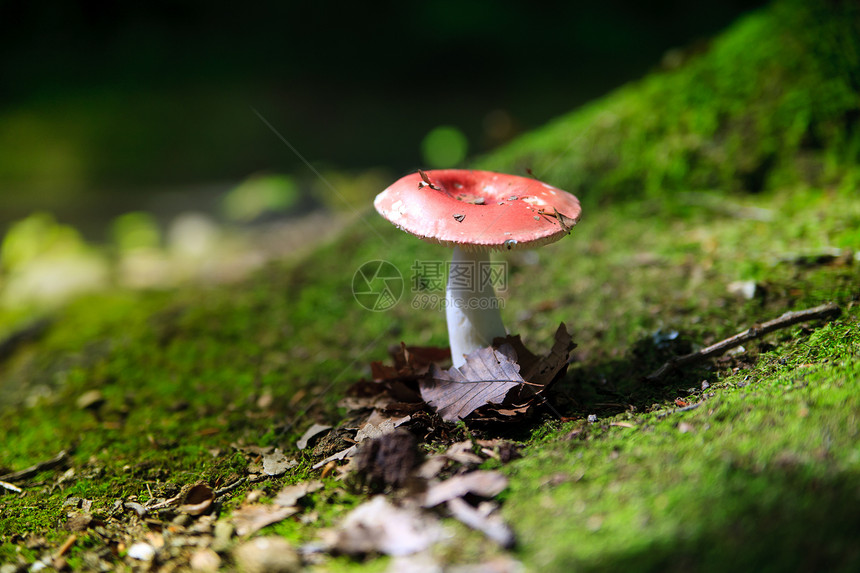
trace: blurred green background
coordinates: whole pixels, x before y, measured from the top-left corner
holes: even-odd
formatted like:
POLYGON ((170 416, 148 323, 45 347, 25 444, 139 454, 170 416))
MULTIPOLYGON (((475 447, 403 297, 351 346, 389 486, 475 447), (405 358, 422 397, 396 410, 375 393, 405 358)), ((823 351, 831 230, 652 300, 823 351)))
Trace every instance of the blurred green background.
MULTIPOLYGON (((344 182, 376 169, 367 184, 377 186, 415 167, 447 166, 490 149, 672 59, 670 49, 701 44, 743 12, 764 3, 756 0, 707 0, 695 3, 623 0, 545 3, 468 1, 346 3, 266 2, 216 5, 197 1, 120 3, 91 1, 0 2, 0 231, 35 211, 49 211, 96 242, 111 238, 110 219, 128 211, 147 211, 160 223, 186 210, 223 214, 223 195, 241 181, 260 172, 298 175, 299 211, 326 199, 329 189, 314 197, 314 176, 252 110, 256 110, 317 169, 344 182)), ((238 219, 249 220, 257 207, 240 206, 238 219)), ((271 197, 276 211, 288 205, 283 196, 271 197)))

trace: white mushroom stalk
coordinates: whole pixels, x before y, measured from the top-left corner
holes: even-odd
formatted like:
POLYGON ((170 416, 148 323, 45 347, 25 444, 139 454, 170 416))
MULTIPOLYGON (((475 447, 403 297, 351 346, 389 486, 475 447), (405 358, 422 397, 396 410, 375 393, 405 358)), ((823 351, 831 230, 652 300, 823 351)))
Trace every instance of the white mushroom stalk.
POLYGON ((490 277, 481 271, 490 261, 489 251, 470 250, 454 247, 446 291, 446 315, 453 366, 458 367, 464 364, 466 355, 478 349, 490 346, 494 338, 507 336, 500 312, 500 300, 496 297, 490 277))

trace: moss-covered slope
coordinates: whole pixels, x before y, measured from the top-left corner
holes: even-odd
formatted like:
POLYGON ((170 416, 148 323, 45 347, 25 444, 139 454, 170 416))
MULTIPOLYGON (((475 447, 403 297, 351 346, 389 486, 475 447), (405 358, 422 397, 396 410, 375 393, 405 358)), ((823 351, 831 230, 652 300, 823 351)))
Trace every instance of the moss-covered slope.
MULTIPOLYGON (((854 4, 785 2, 746 19, 676 70, 656 74, 606 97, 480 162, 510 172, 526 166, 556 184, 583 192, 588 210, 571 237, 533 253, 510 253, 503 313, 507 325, 533 347, 547 346, 559 321, 566 321, 578 342, 574 362, 552 398, 554 409, 519 427, 492 431, 522 442, 525 456, 501 468, 512 478, 502 509, 520 539, 512 554, 530 570, 856 570, 860 468, 857 425, 860 348, 860 206, 853 181, 857 149, 857 72, 854 4), (795 326, 751 345, 730 357, 685 371, 657 385, 641 379, 668 358, 793 309, 834 301, 844 309, 838 321, 795 326), (740 279, 755 287, 750 299, 728 289, 740 279), (763 189, 756 195, 705 192, 719 188, 763 189)), ((238 285, 143 294, 121 292, 81 299, 56 315, 39 341, 19 344, 0 364, 0 475, 70 450, 69 468, 45 470, 24 483, 24 496, 0 490, 0 562, 29 564, 66 541, 70 497, 90 500, 97 520, 133 525, 140 534, 161 526, 117 509, 116 502, 170 496, 199 479, 217 488, 248 472, 248 459, 235 446, 279 446, 302 461, 292 473, 256 484, 265 502, 285 484, 313 476, 307 456, 293 450, 294 439, 313 421, 336 421, 343 389, 394 343, 444 344, 443 313, 422 306, 434 292, 411 291, 415 261, 446 261, 448 251, 408 237, 371 214, 301 262, 271 266, 238 285), (370 312, 354 300, 351 281, 360 264, 385 258, 402 271, 406 289, 400 302, 386 312, 370 312), (94 389, 101 394, 87 409, 78 399, 94 389)), ((308 502, 319 515, 315 523, 289 519, 268 530, 297 543, 311 541, 359 499, 330 482, 308 502)), ((127 546, 109 543, 113 529, 79 531, 66 557, 71 568, 128 567, 127 546)), ((465 532, 436 556, 446 563, 478 562, 494 552, 479 534, 465 532)), ((226 517, 251 486, 245 484, 221 508, 226 517)), ((342 559, 326 562, 334 570, 367 567, 342 559)))
POLYGON ((705 190, 737 190, 758 191, 803 182, 815 185, 842 183, 848 187, 856 185, 860 143, 860 8, 855 2, 786 0, 746 17, 706 47, 666 55, 663 67, 676 68, 651 74, 524 137, 481 162, 482 167, 523 172, 528 168, 537 176, 586 197, 625 197, 644 193, 654 196, 670 191, 705 190))

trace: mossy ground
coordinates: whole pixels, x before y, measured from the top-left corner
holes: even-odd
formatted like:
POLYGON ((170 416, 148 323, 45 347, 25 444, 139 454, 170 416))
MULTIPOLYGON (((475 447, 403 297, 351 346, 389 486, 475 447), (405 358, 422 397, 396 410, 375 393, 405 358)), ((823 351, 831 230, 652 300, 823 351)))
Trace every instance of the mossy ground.
MULTIPOLYGON (((780 20, 761 14, 740 24, 697 64, 619 92, 482 162, 502 170, 545 165, 553 184, 574 189, 586 184, 579 173, 591 174, 595 189, 584 194, 585 216, 570 238, 532 253, 506 253, 509 286, 502 294, 506 325, 534 348, 548 347, 558 322, 565 321, 578 344, 573 364, 552 397, 553 409, 516 428, 479 429, 521 441, 525 456, 501 468, 511 479, 502 508, 520 540, 513 553, 530 570, 746 570, 856 570, 860 563, 856 542, 860 485, 858 377, 860 370, 860 265, 850 257, 815 257, 831 247, 860 252, 860 207, 851 170, 842 159, 853 149, 850 129, 819 149, 816 160, 833 167, 827 177, 812 182, 791 172, 803 143, 775 150, 780 169, 768 170, 767 185, 755 195, 708 191, 727 181, 744 181, 738 156, 724 156, 726 180, 696 170, 652 178, 606 164, 580 165, 563 148, 571 129, 603 130, 602 115, 629 104, 627 125, 637 125, 654 106, 656 85, 694 99, 682 75, 719 65, 780 20), (833 323, 796 326, 746 346, 744 352, 679 373, 660 385, 641 380, 670 356, 719 339, 785 312, 830 301, 841 305, 844 314, 833 323), (754 280, 758 290, 751 300, 729 293, 727 286, 737 280, 754 280), (677 411, 676 399, 702 404, 693 411, 677 411), (618 193, 599 193, 612 180, 620 183, 618 193), (678 332, 671 341, 654 334, 678 332)), ((368 211, 367 216, 298 263, 274 264, 238 285, 145 293, 114 292, 78 300, 52 316, 52 324, 40 341, 22 346, 0 365, 0 388, 13 406, 0 409, 0 473, 28 466, 69 448, 74 471, 58 482, 55 470, 34 477, 23 496, 0 493, 0 562, 30 560, 66 539, 64 501, 71 496, 93 500, 93 514, 108 515, 115 500, 135 495, 141 500, 201 480, 217 488, 246 473, 247 459, 231 448, 233 444, 281 446, 303 460, 297 471, 254 485, 270 497, 283 485, 313 476, 307 457, 293 450, 295 440, 312 421, 336 421, 341 393, 394 343, 445 345, 444 316, 434 309, 412 309, 411 268, 415 261, 445 261, 448 251, 404 235, 368 211), (393 262, 407 280, 404 298, 388 312, 370 312, 352 296, 352 275, 361 264, 378 258, 393 262), (78 408, 76 398, 97 388, 106 402, 96 411, 78 408)), ((333 524, 362 498, 331 481, 307 501, 320 515, 314 524, 289 519, 266 530, 300 543, 313 540, 319 527, 333 524)), ((461 530, 463 542, 440 555, 448 562, 475 562, 494 552, 478 534, 461 530)), ((622 146, 621 156, 638 157, 640 169, 661 173, 659 159, 622 146)), ((327 564, 331 569, 382 569, 385 560, 356 563, 340 558, 327 564)), ((85 533, 70 551, 70 564, 99 542, 96 533, 85 533)), ((664 125, 665 137, 681 137, 689 126, 664 125)), ((242 486, 221 510, 230 513, 249 486, 242 486)), ((715 126, 702 141, 721 140, 715 126)), ((810 119, 813 132, 831 123, 810 119)), ((725 109, 713 120, 726 129, 725 109)))

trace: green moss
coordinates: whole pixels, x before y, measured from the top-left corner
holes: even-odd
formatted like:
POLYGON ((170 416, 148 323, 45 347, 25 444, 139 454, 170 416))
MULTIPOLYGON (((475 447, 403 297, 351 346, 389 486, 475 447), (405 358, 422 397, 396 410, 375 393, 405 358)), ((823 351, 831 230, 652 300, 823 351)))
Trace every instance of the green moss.
POLYGON ((818 185, 841 182, 848 190, 856 186, 860 133, 858 126, 860 75, 860 11, 854 3, 789 0, 775 3, 771 9, 749 15, 711 43, 705 53, 674 54, 666 61, 683 60, 681 67, 649 75, 526 136, 480 162, 484 168, 524 173, 527 167, 540 178, 587 198, 605 198, 641 195, 662 196, 669 192, 718 189, 755 191, 804 182, 818 185))
MULTIPOLYGON (((536 350, 547 349, 559 321, 567 322, 578 344, 574 362, 550 399, 564 423, 551 412, 507 432, 526 446, 524 458, 504 467, 512 486, 500 497, 521 541, 514 554, 531 569, 742 570, 852 570, 860 560, 854 541, 860 455, 857 438, 860 268, 852 256, 830 257, 832 247, 860 252, 860 206, 850 182, 858 144, 847 86, 853 85, 851 18, 823 16, 820 4, 787 2, 748 17, 685 65, 629 86, 484 160, 482 165, 514 170, 521 165, 586 196, 585 217, 571 237, 535 252, 498 255, 509 264, 503 312, 506 324, 536 350), (788 311, 829 301, 839 303, 846 313, 831 325, 798 326, 753 343, 728 361, 709 363, 679 373, 663 384, 644 384, 641 379, 667 359, 788 311), (762 193, 745 195, 701 190, 746 188, 764 164, 762 193), (758 291, 748 300, 728 292, 730 282, 752 279, 758 291), (678 398, 704 403, 693 411, 673 412, 678 398), (840 48, 815 40, 823 28, 840 48)), ((336 420, 341 393, 393 344, 445 344, 444 315, 437 309, 412 308, 411 277, 415 261, 447 260, 448 250, 415 240, 369 212, 335 240, 298 262, 273 264, 240 284, 154 293, 116 292, 77 300, 52 316, 53 322, 40 341, 19 347, 0 367, 5 402, 0 410, 0 468, 20 469, 69 448, 74 472, 52 489, 56 471, 37 476, 24 497, 0 494, 0 560, 15 560, 25 532, 62 543, 67 496, 93 499, 95 512, 106 513, 117 498, 161 491, 201 480, 217 486, 246 473, 246 458, 231 447, 236 443, 290 448, 311 420, 336 420), (406 282, 405 298, 387 312, 368 312, 351 295, 352 276, 362 263, 385 258, 400 270, 406 282), (89 390, 100 390, 104 403, 95 410, 80 410, 75 401, 89 390)), ((288 520, 266 529, 299 543, 313 540, 320 527, 332 525, 363 498, 329 485, 303 502, 320 515, 313 525, 288 520)), ((480 535, 464 532, 461 544, 441 557, 448 561, 470 561, 486 555, 480 535)), ((296 470, 260 485, 270 498, 281 486, 314 476, 308 456, 296 470)), ((238 507, 247 485, 224 504, 224 515, 238 507)), ((331 569, 365 567, 338 557, 331 569)))
POLYGON ((522 531, 523 552, 529 562, 542 570, 607 569, 724 571, 729 568, 781 571, 789 569, 849 571, 860 563, 860 556, 850 539, 860 522, 852 508, 857 504, 859 454, 857 425, 860 342, 860 312, 808 335, 794 333, 781 347, 763 354, 754 368, 719 378, 696 411, 672 414, 668 407, 651 414, 608 418, 569 439, 570 425, 559 430, 554 443, 533 446, 522 459, 509 466, 512 481, 504 512, 522 531), (615 420, 633 421, 633 428, 609 426, 615 420))

